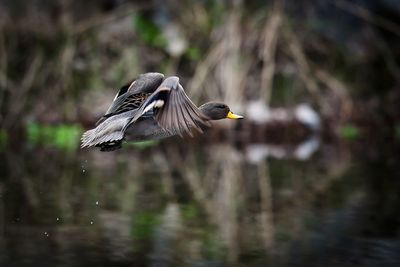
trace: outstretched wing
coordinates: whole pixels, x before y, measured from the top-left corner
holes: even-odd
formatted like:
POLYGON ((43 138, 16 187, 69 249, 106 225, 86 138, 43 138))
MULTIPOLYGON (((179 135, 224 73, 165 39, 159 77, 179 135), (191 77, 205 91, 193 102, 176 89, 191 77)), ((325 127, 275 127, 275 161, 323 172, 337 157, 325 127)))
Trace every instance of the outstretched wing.
POLYGON ((121 87, 120 89, 113 100, 112 104, 110 106, 106 112, 104 116, 115 113, 124 102, 126 102, 127 97, 132 94, 127 92, 135 85, 136 81, 137 80, 132 81, 132 82, 121 87))
POLYGON ((128 84, 124 85, 118 92, 115 97, 112 103, 104 115, 100 118, 96 124, 97 125, 104 121, 109 117, 135 109, 139 108, 140 106, 149 95, 154 92, 161 83, 163 81, 164 75, 160 73, 147 73, 139 75, 137 79, 128 84))
POLYGON ((166 78, 153 94, 146 99, 136 114, 131 123, 134 123, 137 119, 146 114, 153 112, 153 116, 164 130, 172 134, 179 134, 181 137, 184 132, 191 136, 193 128, 202 133, 202 127, 206 126, 210 126, 208 119, 187 96, 183 88, 179 83, 179 78, 175 76, 166 78))

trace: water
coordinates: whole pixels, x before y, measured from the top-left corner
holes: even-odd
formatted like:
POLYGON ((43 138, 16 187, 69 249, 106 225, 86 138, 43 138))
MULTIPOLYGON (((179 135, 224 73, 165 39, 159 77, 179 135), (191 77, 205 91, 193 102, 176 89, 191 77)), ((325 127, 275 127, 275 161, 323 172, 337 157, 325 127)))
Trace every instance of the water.
POLYGON ((63 153, 56 150, 27 147, 17 151, 8 151, 2 160, 2 177, 0 181, 0 266, 400 266, 400 188, 398 156, 393 146, 368 143, 327 143, 314 138, 297 145, 209 143, 201 144, 191 140, 172 139, 152 147, 137 149, 131 147, 112 153, 102 153, 92 150, 63 153))

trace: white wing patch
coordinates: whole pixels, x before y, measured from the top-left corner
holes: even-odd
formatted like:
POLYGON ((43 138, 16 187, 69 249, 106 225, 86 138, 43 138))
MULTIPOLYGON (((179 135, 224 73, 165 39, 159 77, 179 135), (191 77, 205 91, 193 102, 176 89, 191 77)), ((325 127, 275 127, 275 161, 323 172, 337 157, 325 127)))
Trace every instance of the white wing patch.
POLYGON ((146 113, 152 109, 155 108, 160 108, 164 106, 164 100, 157 100, 152 102, 143 110, 142 115, 146 113))
POLYGON ((156 101, 155 102, 154 108, 155 106, 155 108, 159 108, 163 107, 164 103, 164 100, 158 100, 156 101))

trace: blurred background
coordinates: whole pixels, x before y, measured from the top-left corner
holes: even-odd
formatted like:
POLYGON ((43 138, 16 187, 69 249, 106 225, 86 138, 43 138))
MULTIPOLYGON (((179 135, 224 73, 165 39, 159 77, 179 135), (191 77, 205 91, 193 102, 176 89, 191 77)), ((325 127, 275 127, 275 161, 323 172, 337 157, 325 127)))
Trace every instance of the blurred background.
POLYGON ((200 0, 167 1, 89 0, 0 0, 0 266, 328 266, 400 266, 400 2, 395 0, 280 0, 222 1, 200 0), (246 116, 242 121, 217 121, 205 135, 182 139, 175 137, 159 141, 124 145, 123 149, 104 154, 96 149, 79 149, 79 140, 83 131, 90 128, 106 110, 119 88, 143 72, 155 71, 178 76, 189 97, 198 105, 211 100, 225 101, 234 112, 246 116))

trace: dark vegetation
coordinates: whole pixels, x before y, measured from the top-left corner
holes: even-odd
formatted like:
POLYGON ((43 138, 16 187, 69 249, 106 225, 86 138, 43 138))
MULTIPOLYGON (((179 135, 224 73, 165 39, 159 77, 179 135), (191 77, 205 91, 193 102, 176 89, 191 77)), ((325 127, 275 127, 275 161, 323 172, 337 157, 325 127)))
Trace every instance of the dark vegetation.
MULTIPOLYGON (((301 101, 311 103, 321 114, 329 133, 351 139, 356 137, 382 134, 391 138, 399 138, 399 43, 400 27, 398 23, 399 5, 391 1, 260 1, 236 1, 230 2, 208 1, 121 1, 113 0, 91 1, 12 1, 2 0, 1 4, 0 39, 0 96, 1 144, 5 144, 16 140, 37 140, 37 127, 41 136, 59 135, 71 136, 65 125, 76 125, 76 129, 89 127, 104 110, 116 90, 139 73, 155 71, 179 75, 186 89, 197 104, 213 98, 229 102, 237 111, 244 111, 248 101, 260 99, 267 105, 289 107, 301 101)), ((76 148, 77 142, 64 140, 76 148)), ((59 143, 64 137, 54 137, 59 143)))
POLYGON ((316 0, 236 1, 186 0, 182 1, 74 0, 0 0, 0 266, 325 266, 399 266, 400 148, 400 2, 395 0, 316 0), (118 88, 148 70, 179 76, 189 96, 197 105, 212 99, 226 102, 237 113, 247 118, 237 123, 217 123, 204 135, 186 139, 172 138, 162 141, 126 145, 124 149, 110 153, 79 149, 79 138, 106 110, 118 88), (321 115, 321 131, 313 131, 297 121, 264 125, 250 120, 262 114, 250 114, 249 108, 255 101, 276 111, 291 111, 298 103, 308 103, 321 115))

